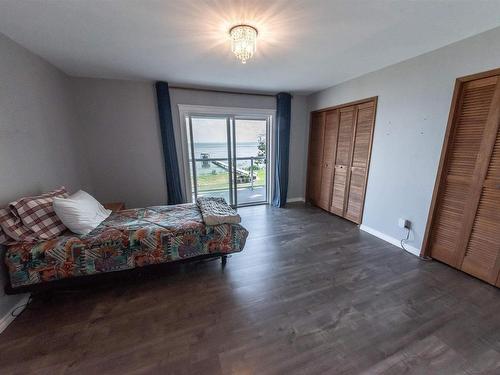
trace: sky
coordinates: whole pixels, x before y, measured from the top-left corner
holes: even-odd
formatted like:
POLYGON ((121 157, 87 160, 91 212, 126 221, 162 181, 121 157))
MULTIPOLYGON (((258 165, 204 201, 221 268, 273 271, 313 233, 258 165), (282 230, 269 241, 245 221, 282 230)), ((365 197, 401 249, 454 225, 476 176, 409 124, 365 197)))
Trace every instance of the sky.
MULTIPOLYGON (((193 132, 194 143, 227 143, 227 127, 225 119, 208 119, 192 118, 193 132)), ((266 120, 240 120, 236 119, 236 142, 252 142, 257 143, 259 136, 265 136, 266 130, 266 120)))

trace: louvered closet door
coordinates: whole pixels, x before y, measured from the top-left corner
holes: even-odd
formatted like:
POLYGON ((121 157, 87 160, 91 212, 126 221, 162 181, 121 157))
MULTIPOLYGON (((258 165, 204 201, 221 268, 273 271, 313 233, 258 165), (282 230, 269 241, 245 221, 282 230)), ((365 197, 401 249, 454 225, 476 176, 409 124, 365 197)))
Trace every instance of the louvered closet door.
POLYGON ((337 143, 338 123, 338 114, 337 110, 327 111, 325 117, 324 141, 323 148, 322 170, 321 179, 321 185, 318 204, 318 206, 326 210, 330 210, 330 204, 332 191, 333 175, 334 163, 337 143))
POLYGON ((499 130, 500 116, 500 79, 496 76, 482 81, 483 87, 490 93, 496 82, 496 89, 492 100, 486 125, 483 134, 483 138, 476 167, 475 180, 479 182, 473 185, 472 196, 470 204, 471 210, 470 218, 466 215, 464 226, 472 225, 471 230, 464 229, 464 237, 469 237, 468 241, 463 242, 466 246, 460 248, 461 270, 493 284, 497 284, 500 268, 500 134, 499 130))
POLYGON ((361 221, 363 211, 365 190, 369 163, 370 153, 375 111, 375 103, 373 101, 356 106, 357 110, 355 130, 353 151, 351 163, 347 203, 345 216, 346 218, 359 224, 361 221))
POLYGON ((317 205, 320 199, 321 180, 323 157, 324 127, 325 117, 323 112, 318 114, 313 114, 311 124, 309 146, 308 171, 308 183, 307 188, 309 201, 314 204, 317 205))
POLYGON ((350 158, 351 154, 355 116, 355 106, 351 106, 339 109, 339 127, 337 141, 337 146, 334 170, 334 178, 330 211, 340 216, 344 216, 345 202, 348 173, 348 167, 350 163, 350 158))
MULTIPOLYGON (((474 192, 483 182, 478 174, 481 166, 488 162, 481 153, 485 136, 490 132, 487 125, 497 85, 497 76, 464 83, 458 99, 453 122, 439 190, 436 201, 435 217, 432 223, 430 238, 430 250, 432 257, 458 268, 461 267, 464 254, 463 248, 468 242, 468 235, 471 231, 471 221, 474 217, 477 207, 473 203, 474 192)), ((492 197, 493 191, 486 190, 484 196, 481 219, 476 228, 474 239, 471 243, 471 252, 484 246, 478 240, 479 236, 484 240, 481 230, 487 230, 488 215, 491 216, 490 208, 492 203, 488 203, 492 197)), ((473 269, 472 261, 467 260, 464 265, 469 270, 473 269)), ((486 262, 491 262, 490 254, 486 262)))

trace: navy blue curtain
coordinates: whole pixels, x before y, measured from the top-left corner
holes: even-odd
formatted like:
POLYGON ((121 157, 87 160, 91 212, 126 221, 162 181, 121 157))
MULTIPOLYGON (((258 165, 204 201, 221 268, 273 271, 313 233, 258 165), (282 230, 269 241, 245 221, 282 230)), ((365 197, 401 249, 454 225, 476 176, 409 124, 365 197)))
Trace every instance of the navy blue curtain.
POLYGON ((280 93, 276 95, 277 102, 277 106, 275 130, 275 166, 274 187, 272 205, 276 207, 281 207, 285 206, 287 198, 288 180, 289 154, 289 148, 291 120, 291 102, 292 96, 288 93, 280 93))
POLYGON ((168 198, 168 205, 184 203, 185 201, 182 190, 175 140, 169 92, 169 87, 167 82, 156 82, 157 103, 162 141, 163 146, 164 164, 166 172, 166 178, 168 198))

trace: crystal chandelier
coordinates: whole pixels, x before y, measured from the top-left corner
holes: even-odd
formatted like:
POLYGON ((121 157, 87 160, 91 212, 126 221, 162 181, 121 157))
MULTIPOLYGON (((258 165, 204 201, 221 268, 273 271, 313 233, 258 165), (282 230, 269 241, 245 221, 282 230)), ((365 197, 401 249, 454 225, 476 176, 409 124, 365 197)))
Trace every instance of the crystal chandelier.
POLYGON ((252 57, 256 50, 256 41, 258 33, 257 29, 251 26, 242 24, 232 27, 229 32, 231 40, 231 50, 240 61, 245 65, 246 61, 252 57))

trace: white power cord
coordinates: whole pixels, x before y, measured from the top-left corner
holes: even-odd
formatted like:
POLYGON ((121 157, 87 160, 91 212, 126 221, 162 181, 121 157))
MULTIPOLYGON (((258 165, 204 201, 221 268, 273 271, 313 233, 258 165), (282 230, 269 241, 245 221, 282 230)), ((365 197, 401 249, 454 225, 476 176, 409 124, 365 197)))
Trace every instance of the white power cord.
POLYGON ((401 243, 401 248, 406 251, 408 251, 404 246, 405 242, 409 240, 410 232, 410 228, 405 228, 407 231, 406 238, 402 239, 401 238, 400 245, 401 243))
MULTIPOLYGON (((409 252, 405 247, 405 243, 409 240, 410 232, 411 231, 410 228, 405 228, 407 231, 406 237, 402 239, 401 238, 400 244, 402 249, 409 252)), ((431 261, 432 259, 432 258, 425 256, 418 255, 419 259, 425 261, 431 261)))

